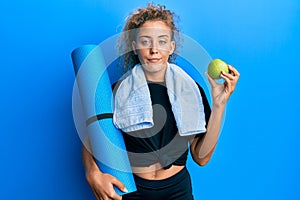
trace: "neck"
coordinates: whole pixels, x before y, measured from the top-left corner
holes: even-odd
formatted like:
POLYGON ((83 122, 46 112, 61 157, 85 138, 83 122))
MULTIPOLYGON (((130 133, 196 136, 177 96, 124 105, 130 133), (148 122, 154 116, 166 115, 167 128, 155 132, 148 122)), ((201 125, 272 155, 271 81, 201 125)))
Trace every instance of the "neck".
POLYGON ((164 75, 163 77, 151 76, 147 76, 145 73, 146 79, 149 83, 150 82, 160 82, 160 83, 165 81, 164 75))
POLYGON ((166 67, 164 70, 156 72, 147 72, 145 69, 144 72, 145 76, 147 81, 154 82, 164 82, 165 80, 166 67))

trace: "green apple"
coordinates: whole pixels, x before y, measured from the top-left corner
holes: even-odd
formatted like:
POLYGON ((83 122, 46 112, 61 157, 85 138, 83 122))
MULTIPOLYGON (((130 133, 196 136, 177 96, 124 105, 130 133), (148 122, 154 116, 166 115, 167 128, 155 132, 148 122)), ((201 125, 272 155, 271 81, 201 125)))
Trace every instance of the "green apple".
POLYGON ((222 78, 220 76, 222 71, 227 72, 228 74, 229 70, 228 65, 223 61, 220 59, 215 59, 211 61, 208 66, 208 74, 214 79, 218 79, 222 78))

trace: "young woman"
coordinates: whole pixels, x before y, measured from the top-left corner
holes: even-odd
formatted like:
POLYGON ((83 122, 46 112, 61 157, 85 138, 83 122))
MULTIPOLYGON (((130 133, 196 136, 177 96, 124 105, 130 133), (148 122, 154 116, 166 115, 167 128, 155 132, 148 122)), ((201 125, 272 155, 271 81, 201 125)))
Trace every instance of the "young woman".
MULTIPOLYGON (((210 108, 203 90, 198 84, 187 81, 186 75, 180 76, 181 72, 178 66, 172 64, 176 51, 177 29, 174 22, 174 13, 161 6, 155 6, 150 4, 145 8, 141 8, 129 17, 124 28, 125 34, 121 36, 120 49, 124 49, 124 67, 128 72, 123 80, 114 87, 116 105, 118 109, 118 103, 131 98, 125 95, 133 93, 131 88, 137 88, 135 92, 145 91, 142 95, 142 99, 132 103, 138 106, 149 98, 151 102, 152 121, 142 121, 143 125, 139 126, 132 124, 125 126, 119 118, 118 110, 115 110, 114 117, 115 125, 122 130, 138 191, 121 196, 117 195, 112 187, 115 186, 126 193, 126 189, 121 182, 111 175, 102 173, 98 168, 91 153, 84 146, 83 151, 83 161, 86 172, 86 178, 98 200, 119 199, 127 200, 134 199, 139 200, 156 199, 189 200, 193 199, 190 176, 185 166, 189 148, 194 161, 201 166, 207 164, 212 155, 217 142, 225 106, 239 79, 239 72, 233 67, 229 65, 230 73, 222 72, 221 77, 226 81, 222 84, 217 84, 208 74, 207 77, 212 87, 212 108, 210 108), (197 92, 192 98, 199 102, 199 106, 189 103, 190 99, 184 99, 186 94, 189 98, 192 92, 184 93, 177 92, 178 83, 182 83, 186 89, 192 91, 196 84, 197 92), (177 113, 175 103, 178 98, 183 102, 189 102, 178 105, 187 109, 189 113, 183 114, 189 121, 177 117, 183 113, 177 113), (190 134, 179 134, 184 132, 186 124, 197 127, 202 125, 203 130, 190 134), (134 87, 138 79, 142 84, 134 87), (170 96, 172 92, 176 93, 173 100, 170 96), (199 108, 203 116, 198 117, 199 108), (143 80, 147 85, 143 88, 143 80), (185 84, 194 85, 189 88, 185 84)), ((125 107, 125 112, 131 106, 132 102, 125 107)), ((148 109, 146 104, 142 109, 148 109)), ((142 113, 143 117, 147 110, 142 113)))

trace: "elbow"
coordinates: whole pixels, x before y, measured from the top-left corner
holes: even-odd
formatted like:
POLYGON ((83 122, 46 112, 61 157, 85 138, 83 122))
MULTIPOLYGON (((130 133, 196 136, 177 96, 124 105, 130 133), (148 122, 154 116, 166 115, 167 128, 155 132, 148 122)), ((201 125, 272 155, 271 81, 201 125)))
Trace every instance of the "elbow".
POLYGON ((199 166, 204 167, 207 163, 208 165, 209 160, 204 159, 206 160, 202 159, 201 159, 197 162, 199 166))
POLYGON ((193 155, 192 157, 195 162, 200 166, 202 167, 206 165, 207 165, 210 160, 210 156, 207 156, 203 158, 198 158, 200 157, 196 156, 193 155))
POLYGON ((203 166, 207 165, 211 158, 214 150, 215 149, 215 145, 212 150, 206 154, 203 153, 203 151, 200 155, 200 151, 196 149, 196 146, 191 146, 191 154, 193 159, 199 166, 203 166))

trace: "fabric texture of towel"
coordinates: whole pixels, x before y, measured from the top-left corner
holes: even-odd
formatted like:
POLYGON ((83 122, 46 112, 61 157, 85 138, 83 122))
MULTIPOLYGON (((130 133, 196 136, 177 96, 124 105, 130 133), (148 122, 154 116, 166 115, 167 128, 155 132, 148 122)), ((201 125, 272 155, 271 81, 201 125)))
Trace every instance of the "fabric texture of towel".
MULTIPOLYGON (((146 78, 141 64, 137 64, 120 84, 115 95, 113 122, 115 126, 125 132, 130 132, 153 127, 153 115, 151 98, 146 78)), ((206 126, 204 109, 200 92, 197 85, 193 79, 177 65, 168 63, 168 64, 165 76, 165 82, 172 109, 180 136, 185 136, 206 132, 205 124, 206 126)))

